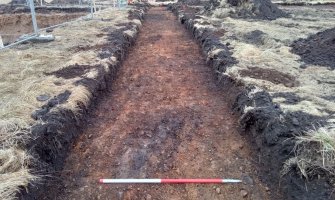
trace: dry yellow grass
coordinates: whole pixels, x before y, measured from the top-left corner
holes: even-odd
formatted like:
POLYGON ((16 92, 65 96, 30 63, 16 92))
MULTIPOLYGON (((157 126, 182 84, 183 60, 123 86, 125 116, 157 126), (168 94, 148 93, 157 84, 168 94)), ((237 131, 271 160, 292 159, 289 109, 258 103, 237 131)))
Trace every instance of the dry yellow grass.
POLYGON ((284 168, 281 174, 285 174, 290 171, 292 167, 297 167, 302 175, 307 178, 311 176, 315 175, 315 171, 320 169, 333 175, 335 175, 335 127, 327 126, 329 127, 321 127, 310 130, 304 135, 300 135, 296 137, 295 150, 295 157, 291 158, 285 162, 284 168))
MULTIPOLYGON (((107 36, 103 29, 106 28, 117 30, 117 23, 124 23, 128 21, 128 10, 132 8, 120 10, 109 8, 96 13, 94 20, 82 20, 68 24, 63 27, 56 28, 52 33, 56 38, 54 42, 37 44, 25 44, 0 52, 0 153, 0 199, 12 199, 20 187, 26 187, 30 182, 37 180, 36 176, 31 174, 28 165, 31 160, 29 155, 25 149, 21 149, 19 144, 23 142, 29 137, 29 127, 36 122, 30 117, 31 113, 45 103, 37 101, 36 97, 43 94, 47 94, 52 97, 66 90, 71 91, 71 95, 65 104, 61 106, 74 111, 78 110, 78 101, 87 106, 92 95, 86 87, 74 84, 74 82, 80 79, 79 77, 69 79, 59 78, 55 76, 45 74, 76 64, 93 66, 98 65, 103 66, 106 71, 108 70, 108 65, 116 61, 116 58, 99 59, 98 54, 98 50, 93 47, 107 42, 107 36), (91 47, 86 51, 75 51, 74 48, 80 46, 91 47)), ((96 78, 98 74, 93 67, 82 76, 90 78, 96 78)))
MULTIPOLYGON (((293 103, 288 103, 285 98, 280 96, 273 99, 275 103, 279 104, 284 112, 296 112, 300 111, 314 116, 327 118, 329 123, 334 126, 335 122, 335 103, 333 99, 335 92, 335 72, 324 67, 310 64, 305 69, 299 68, 303 63, 298 55, 292 53, 290 45, 296 40, 300 38, 305 38, 318 32, 335 27, 335 14, 332 9, 325 6, 319 7, 281 7, 292 16, 289 18, 281 18, 271 21, 247 19, 237 19, 229 17, 230 9, 221 8, 213 12, 213 16, 197 20, 200 22, 204 20, 212 22, 216 27, 209 25, 204 25, 215 30, 215 29, 220 28, 227 32, 221 37, 223 43, 230 43, 231 50, 238 63, 233 66, 228 68, 225 74, 247 85, 251 84, 268 91, 272 94, 279 93, 285 93, 294 94, 299 100, 293 103), (244 69, 252 72, 255 67, 265 70, 275 70, 281 73, 294 77, 299 84, 292 87, 262 79, 262 77, 250 77, 246 75, 242 76, 241 73, 244 69), (261 31, 262 33, 258 40, 252 35, 250 40, 247 36, 255 31, 261 31)), ((332 174, 335 174, 335 146, 334 127, 319 127, 306 133, 304 136, 298 135, 296 139, 295 157, 288 160, 285 165, 283 172, 285 175, 294 165, 298 168, 303 176, 307 177, 315 172, 316 169, 326 171, 332 174)), ((253 107, 246 107, 244 113, 254 109, 253 107)))
POLYGON ((280 103, 284 111, 301 111, 318 116, 329 116, 328 112, 325 112, 325 108, 331 112, 335 112, 335 102, 326 99, 325 96, 330 96, 335 93, 335 88, 331 81, 335 79, 335 73, 329 70, 325 67, 310 65, 305 69, 300 69, 301 62, 299 56, 291 52, 289 45, 299 38, 306 38, 310 35, 334 27, 335 21, 335 13, 330 9, 323 8, 316 13, 316 8, 308 7, 303 7, 299 8, 286 8, 288 12, 292 13, 292 18, 281 18, 272 21, 244 19, 234 19, 226 16, 224 20, 215 18, 215 11, 212 19, 211 17, 204 19, 210 21, 214 24, 220 24, 222 28, 228 31, 221 38, 225 43, 228 42, 231 44, 233 56, 240 62, 229 69, 225 72, 239 81, 248 84, 253 84, 265 89, 273 93, 280 92, 286 92, 293 93, 304 100, 292 105, 283 103, 284 99, 279 97, 274 99, 275 102, 280 103), (296 81, 300 83, 297 87, 287 87, 282 84, 276 84, 269 81, 240 75, 240 71, 251 67, 257 67, 265 69, 273 69, 295 77, 296 81), (245 40, 245 35, 256 30, 262 31, 264 34, 259 44, 253 44, 245 40))

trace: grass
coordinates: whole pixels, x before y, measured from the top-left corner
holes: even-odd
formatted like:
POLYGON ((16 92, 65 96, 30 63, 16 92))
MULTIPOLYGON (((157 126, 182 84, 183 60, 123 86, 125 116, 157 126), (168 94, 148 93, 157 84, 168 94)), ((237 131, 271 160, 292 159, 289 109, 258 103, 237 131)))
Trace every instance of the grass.
POLYGON ((305 135, 300 135, 295 138, 295 148, 294 146, 295 157, 291 158, 286 161, 283 169, 282 174, 287 174, 292 168, 297 168, 302 175, 306 178, 315 175, 315 171, 321 170, 332 175, 335 175, 335 126, 330 126, 324 127, 315 128, 311 130, 307 131, 305 135))
POLYGON ((75 84, 76 81, 85 77, 93 79, 97 78, 98 74, 94 67, 81 77, 67 79, 46 74, 68 66, 77 64, 94 66, 99 65, 103 66, 106 72, 108 69, 108 65, 116 61, 116 59, 99 59, 98 54, 99 49, 93 48, 107 42, 108 34, 102 29, 117 30, 116 24, 128 22, 128 9, 121 10, 111 9, 106 9, 96 14, 96 20, 84 21, 84 20, 68 24, 64 27, 55 28, 52 33, 56 36, 56 40, 50 43, 34 44, 26 44, 20 45, 15 48, 0 52, 0 153, 0 199, 15 199, 17 193, 23 188, 40 180, 42 175, 37 176, 31 171, 30 167, 36 160, 29 154, 29 150, 24 149, 24 145, 30 136, 30 126, 38 122, 31 118, 31 113, 47 102, 37 102, 36 96, 44 94, 48 94, 51 98, 67 90, 72 93, 66 103, 61 105, 64 108, 72 110, 76 114, 79 109, 78 104, 88 106, 92 97, 91 92, 84 86, 75 84), (74 51, 79 46, 92 46, 88 50, 82 51, 74 51), (112 20, 100 20, 103 18, 112 20))
POLYGON ((28 153, 24 150, 17 149, 14 145, 14 147, 6 149, 0 149, 0 193, 1 199, 7 200, 13 199, 22 187, 28 188, 29 183, 37 181, 40 178, 37 176, 32 174, 29 168, 29 163, 31 159, 28 153))
MULTIPOLYGON (((291 15, 286 18, 280 18, 271 21, 250 19, 236 18, 229 17, 229 12, 236 12, 221 1, 221 7, 214 10, 211 16, 204 16, 200 19, 195 20, 199 24, 203 24, 204 20, 208 22, 206 26, 207 28, 219 30, 220 38, 223 44, 229 43, 230 50, 234 58, 240 62, 227 68, 226 74, 245 85, 254 85, 267 91, 271 94, 282 93, 290 93, 297 97, 297 101, 293 103, 287 102, 288 99, 280 96, 273 98, 274 103, 279 104, 284 113, 302 112, 310 115, 329 119, 326 123, 333 124, 335 120, 335 116, 331 113, 335 112, 335 102, 330 98, 324 97, 332 97, 335 92, 335 88, 333 82, 335 74, 325 67, 309 64, 307 68, 303 69, 301 67, 304 63, 301 61, 299 56, 291 52, 291 44, 296 40, 300 38, 307 38, 308 36, 334 27, 335 19, 335 15, 330 7, 306 7, 280 6, 285 11, 291 15), (275 70, 295 78, 296 84, 291 87, 286 86, 282 83, 275 83, 275 81, 270 81, 260 76, 254 77, 240 74, 240 71, 255 67, 261 68, 265 70, 275 70), (262 34, 258 36, 252 33, 261 32, 262 34)), ((327 127, 319 127, 296 137, 295 154, 296 156, 286 161, 282 174, 288 173, 293 168, 297 168, 304 177, 308 178, 321 171, 334 175, 335 171, 335 137, 334 129, 327 127)), ((244 118, 246 114, 255 108, 252 106, 244 108, 244 112, 240 119, 244 118)), ((257 90, 251 92, 248 96, 252 97, 257 90)))
MULTIPOLYGON (((325 117, 329 115, 325 110, 331 111, 335 111, 335 102, 323 97, 334 95, 335 89, 332 84, 327 84, 327 82, 331 82, 335 77, 327 68, 314 65, 310 65, 305 69, 299 68, 303 63, 298 55, 291 52, 291 46, 292 42, 300 38, 306 38, 310 35, 334 27, 335 19, 335 15, 330 9, 324 8, 318 11, 316 8, 311 7, 301 8, 283 7, 286 12, 291 13, 291 18, 280 18, 272 21, 262 20, 239 19, 228 17, 218 19, 215 10, 211 17, 203 18, 212 23, 207 27, 212 28, 214 23, 217 29, 222 29, 226 31, 221 37, 223 43, 230 43, 231 50, 238 63, 231 67, 227 68, 226 74, 247 85, 251 84, 267 90, 272 93, 283 92, 283 91, 295 94, 303 100, 294 104, 289 104, 285 103, 285 99, 274 98, 274 102, 280 104, 282 109, 287 112, 291 112, 302 111, 312 115, 325 117), (291 76, 295 77, 298 84, 294 87, 287 87, 282 84, 276 84, 267 80, 240 75, 240 71, 253 67, 258 67, 267 70, 273 69, 291 76), (246 36, 256 30, 264 32, 256 43, 246 39, 246 36)), ((217 13, 222 14, 219 7, 217 13)))

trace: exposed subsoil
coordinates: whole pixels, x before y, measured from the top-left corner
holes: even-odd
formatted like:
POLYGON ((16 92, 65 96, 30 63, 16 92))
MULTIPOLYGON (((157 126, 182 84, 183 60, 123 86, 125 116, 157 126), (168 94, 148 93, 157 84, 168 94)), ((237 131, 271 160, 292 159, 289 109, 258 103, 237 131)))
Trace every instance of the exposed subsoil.
POLYGON ((141 32, 135 45, 120 70, 117 78, 105 96, 101 98, 86 127, 81 135, 74 144, 71 152, 65 162, 65 166, 42 199, 268 199, 268 189, 258 178, 258 173, 255 166, 258 161, 257 157, 253 154, 254 150, 240 133, 238 128, 237 117, 233 115, 229 102, 229 94, 225 94, 215 82, 210 68, 206 64, 199 48, 182 26, 171 13, 162 8, 152 8, 148 13, 141 32), (102 185, 98 183, 100 178, 242 178, 245 183, 230 185, 200 184, 178 185, 102 185))
MULTIPOLYGON (((22 13, 20 14, 6 14, 0 15, 0 34, 2 37, 4 44, 8 44, 13 42, 17 39, 24 34, 28 34, 33 32, 32 21, 31 15, 26 13, 22 13)), ((47 14, 36 14, 37 23, 39 28, 45 28, 50 26, 55 25, 81 17, 88 14, 83 12, 75 13, 52 13, 47 14)))
MULTIPOLYGON (((69 7, 63 7, 65 6, 59 7, 57 5, 51 6, 53 5, 45 6, 41 6, 35 5, 35 12, 38 13, 45 13, 43 14, 52 13, 56 13, 54 12, 61 13, 68 13, 85 12, 89 13, 90 12, 90 8, 87 7, 71 6, 68 4, 69 7)), ((30 9, 28 6, 18 5, 12 4, 14 5, 7 4, 4 4, 0 5, 0 14, 9 14, 26 13, 30 13, 30 9)))

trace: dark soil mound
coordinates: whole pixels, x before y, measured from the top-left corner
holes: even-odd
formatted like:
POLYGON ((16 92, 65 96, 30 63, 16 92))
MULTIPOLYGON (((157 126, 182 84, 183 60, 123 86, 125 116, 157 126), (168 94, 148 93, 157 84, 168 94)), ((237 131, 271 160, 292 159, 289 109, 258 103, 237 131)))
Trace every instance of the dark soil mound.
POLYGON ((292 52, 301 56, 301 60, 307 64, 311 64, 323 66, 328 67, 333 70, 335 69, 335 28, 333 28, 310 36, 306 39, 300 39, 296 41, 291 45, 292 49, 292 52))
POLYGON ((242 12, 240 13, 245 15, 243 16, 247 16, 251 13, 252 15, 263 19, 274 20, 274 19, 286 16, 287 15, 274 4, 269 0, 250 0, 249 4, 253 5, 252 6, 250 10, 248 9, 242 9, 245 13, 242 12))
POLYGON ((247 76, 252 78, 256 78, 269 81, 275 84, 282 84, 286 86, 287 87, 294 87, 298 85, 298 83, 294 77, 288 74, 283 73, 279 71, 272 69, 264 69, 257 67, 254 67, 246 69, 240 71, 241 76, 247 76))
POLYGON ((268 20, 273 20, 278 18, 287 16, 287 14, 278 8, 277 5, 273 4, 270 0, 213 0, 212 3, 211 9, 219 8, 220 7, 224 5, 224 2, 236 10, 231 14, 233 18, 234 17, 249 18, 254 18, 268 20))

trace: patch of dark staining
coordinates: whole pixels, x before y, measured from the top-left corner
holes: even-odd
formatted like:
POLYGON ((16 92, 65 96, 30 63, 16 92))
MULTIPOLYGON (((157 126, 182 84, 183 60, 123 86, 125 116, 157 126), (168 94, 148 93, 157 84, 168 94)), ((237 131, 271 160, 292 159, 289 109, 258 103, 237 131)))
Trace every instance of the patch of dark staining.
POLYGON ((89 65, 84 65, 74 64, 76 65, 71 65, 67 67, 63 68, 53 72, 47 73, 44 74, 47 75, 53 75, 57 77, 58 78, 71 79, 76 77, 81 76, 87 73, 90 69, 95 68, 89 65))
POLYGON ((160 34, 152 36, 149 38, 151 43, 153 44, 160 40, 162 37, 162 35, 158 35, 160 34))
POLYGON ((264 36, 267 34, 259 30, 255 30, 250 32, 249 32, 244 35, 243 39, 248 43, 258 45, 264 45, 264 36))
MULTIPOLYGON (((185 116, 178 115, 167 110, 164 115, 154 117, 158 118, 157 122, 148 120, 147 122, 143 124, 143 127, 139 127, 131 133, 124 143, 128 148, 119 150, 118 155, 124 155, 120 157, 126 157, 126 152, 131 151, 131 161, 124 163, 122 159, 117 162, 122 163, 119 167, 119 173, 122 173, 127 168, 127 174, 133 176, 137 176, 141 173, 150 171, 154 172, 161 171, 167 171, 171 169, 174 161, 174 152, 177 152, 181 141, 178 137, 179 132, 180 132, 185 124, 185 116), (160 157, 163 162, 156 163, 152 163, 149 158, 153 156, 160 157), (126 163, 127 167, 124 166, 126 163)), ((115 176, 121 175, 119 174, 115 176)))
POLYGON ((272 69, 267 69, 256 67, 251 67, 253 68, 244 69, 239 71, 240 75, 246 77, 250 77, 255 79, 259 79, 266 80, 275 84, 282 84, 287 87, 295 87, 299 85, 299 84, 298 80, 297 82, 294 76, 280 72, 276 70, 272 69))

